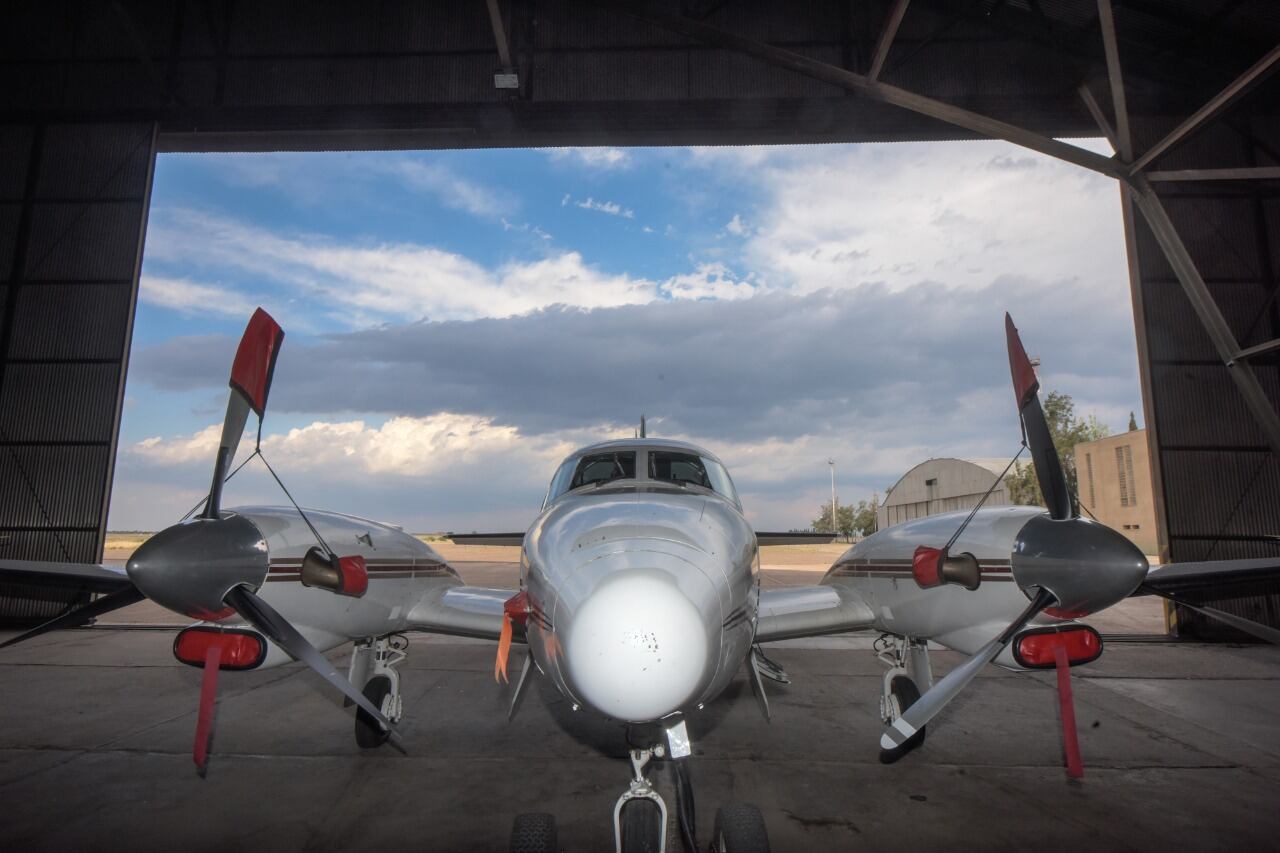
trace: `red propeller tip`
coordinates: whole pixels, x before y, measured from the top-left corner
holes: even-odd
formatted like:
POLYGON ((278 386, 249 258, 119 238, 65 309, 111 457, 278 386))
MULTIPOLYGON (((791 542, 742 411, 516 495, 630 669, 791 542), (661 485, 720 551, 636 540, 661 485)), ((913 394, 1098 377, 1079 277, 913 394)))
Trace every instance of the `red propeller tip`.
POLYGON ((1008 353, 1012 378, 1019 409, 1021 410, 1039 389, 1039 384, 1033 367, 1026 353, 1017 330, 1010 315, 1006 312, 1005 323, 1008 353))
POLYGON ((240 342, 233 364, 230 382, 231 387, 243 395, 255 413, 261 418, 265 409, 276 361, 285 333, 272 317, 259 307, 251 317, 240 342))

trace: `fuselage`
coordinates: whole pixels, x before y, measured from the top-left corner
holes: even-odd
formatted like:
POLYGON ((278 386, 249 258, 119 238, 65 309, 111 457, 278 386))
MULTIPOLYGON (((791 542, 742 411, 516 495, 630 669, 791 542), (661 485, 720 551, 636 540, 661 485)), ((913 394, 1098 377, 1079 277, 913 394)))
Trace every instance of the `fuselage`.
POLYGON ((681 442, 643 440, 610 442, 581 449, 564 461, 553 480, 544 507, 524 537, 521 581, 533 608, 525 631, 539 668, 576 704, 628 722, 653 720, 709 702, 731 681, 748 652, 756 623, 758 602, 758 556, 755 536, 720 461, 702 448, 681 442))

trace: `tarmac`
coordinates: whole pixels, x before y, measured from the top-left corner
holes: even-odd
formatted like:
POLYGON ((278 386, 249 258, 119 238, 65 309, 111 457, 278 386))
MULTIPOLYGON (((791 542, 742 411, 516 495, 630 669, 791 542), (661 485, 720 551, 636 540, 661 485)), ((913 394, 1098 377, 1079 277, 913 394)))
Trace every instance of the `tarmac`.
MULTIPOLYGON (((494 685, 492 643, 415 635, 403 668, 405 715, 400 727, 406 751, 358 749, 338 694, 299 664, 261 672, 222 673, 212 758, 206 778, 197 776, 190 756, 201 672, 175 662, 170 651, 175 627, 100 626, 60 632, 0 652, 0 849, 19 851, 466 851, 506 851, 512 819, 521 811, 555 813, 564 852, 612 850, 611 808, 629 779, 622 725, 573 709, 542 679, 535 682, 513 722, 506 721, 511 687, 494 685)), ((1053 673, 1012 673, 989 666, 930 727, 923 747, 892 766, 879 763, 878 703, 883 669, 870 650, 871 634, 772 644, 767 651, 793 678, 791 686, 769 685, 772 722, 766 722, 743 678, 689 722, 700 844, 708 843, 717 805, 733 801, 753 802, 763 810, 774 851, 983 849, 1169 850, 1276 849, 1280 831, 1280 650, 1269 646, 1204 645, 1110 635, 1105 655, 1073 678, 1085 777, 1071 782, 1064 773, 1053 673)), ((501 564, 475 564, 463 573, 472 583, 510 570, 501 564)), ((936 678, 961 659, 942 650, 933 655, 936 678)), ((1150 625, 1150 613, 1126 614, 1118 624, 1150 625)), ((330 655, 343 669, 345 652, 330 655)))

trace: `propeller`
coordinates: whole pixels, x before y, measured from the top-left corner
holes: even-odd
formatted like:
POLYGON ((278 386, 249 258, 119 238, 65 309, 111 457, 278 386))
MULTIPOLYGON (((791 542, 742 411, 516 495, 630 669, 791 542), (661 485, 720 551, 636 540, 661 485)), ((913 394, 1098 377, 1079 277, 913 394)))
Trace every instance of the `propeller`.
MULTIPOLYGON (((968 685, 984 666, 995 660, 1041 612, 1059 619, 1073 619, 1101 610, 1133 594, 1147 576, 1149 566, 1143 553, 1122 535, 1104 525, 1079 517, 1075 512, 1060 459, 1038 396, 1039 382, 1010 316, 1005 314, 1005 328, 1011 375, 1022 425, 1048 512, 1029 519, 1017 533, 1010 559, 1013 578, 1030 602, 1025 609, 1000 633, 930 689, 885 729, 880 742, 884 750, 899 750, 968 685)), ((954 582, 972 589, 977 588, 976 562, 970 554, 951 556, 946 549, 919 547, 913 559, 913 572, 922 587, 954 582)), ((1063 707, 1064 739, 1070 773, 1079 769, 1070 694, 1068 659, 1055 648, 1055 660, 1059 670, 1059 692, 1063 707)), ((1057 647, 1066 641, 1055 634, 1045 641, 1057 647)))
MULTIPOLYGON (((222 489, 251 411, 259 417, 259 433, 284 332, 268 313, 258 308, 249 321, 234 357, 229 384, 231 389, 208 496, 202 513, 158 532, 136 550, 125 567, 128 580, 112 578, 111 592, 86 606, 73 610, 2 644, 11 645, 58 628, 71 626, 146 598, 193 619, 216 621, 237 614, 298 661, 302 661, 382 725, 394 743, 400 742, 389 720, 324 657, 295 627, 257 594, 269 570, 267 541, 258 528, 249 518, 221 510, 222 489)), ((310 558, 314 584, 344 595, 361 595, 367 579, 361 558, 340 558, 324 545, 324 553, 310 558)), ((230 665, 221 658, 221 647, 213 642, 206 652, 193 757, 201 773, 205 771, 211 734, 218 670, 230 665)))

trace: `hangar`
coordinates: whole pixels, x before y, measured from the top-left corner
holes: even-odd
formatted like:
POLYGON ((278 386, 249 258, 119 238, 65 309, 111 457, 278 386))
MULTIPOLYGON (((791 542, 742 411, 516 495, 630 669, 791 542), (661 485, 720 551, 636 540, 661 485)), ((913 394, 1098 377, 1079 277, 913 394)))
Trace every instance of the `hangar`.
MULTIPOLYGON (((1280 12, 1269 0, 883 0, 879 2, 576 2, 569 0, 310 2, 219 0, 32 1, 19 0, 0 11, 0 439, 0 553, 11 558, 92 561, 101 557, 155 157, 169 151, 261 151, 506 146, 727 144, 1001 138, 1114 177, 1123 208, 1161 556, 1168 560, 1274 556, 1280 515, 1280 364, 1280 277, 1280 87, 1271 74, 1280 63, 1280 12), (1104 158, 1062 140, 1102 134, 1118 153, 1104 158)), ((80 589, 1 590, 9 616, 36 618, 62 610, 80 589)), ((1258 589, 1234 606, 1258 617, 1277 590, 1258 589)))
POLYGON ((984 459, 966 460, 950 458, 928 459, 910 469, 889 490, 877 510, 877 530, 916 518, 974 507, 985 497, 985 505, 998 506, 1009 503, 1007 486, 998 478, 1008 466, 1008 460, 984 459))

